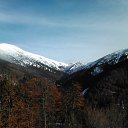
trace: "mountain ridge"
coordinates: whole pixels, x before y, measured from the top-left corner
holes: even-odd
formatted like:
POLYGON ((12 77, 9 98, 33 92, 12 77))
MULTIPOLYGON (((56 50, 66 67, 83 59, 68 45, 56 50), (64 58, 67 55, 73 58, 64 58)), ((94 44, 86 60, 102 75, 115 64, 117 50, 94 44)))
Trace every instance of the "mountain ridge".
POLYGON ((48 69, 48 67, 53 68, 57 70, 61 70, 61 72, 64 68, 65 66, 66 68, 67 64, 60 62, 50 59, 47 58, 39 55, 35 54, 25 51, 18 47, 10 44, 5 43, 1 43, 0 46, 0 59, 13 63, 18 64, 22 66, 31 66, 40 68, 44 68, 44 70, 48 70, 50 71, 50 69, 48 69))
MULTIPOLYGON (((85 87, 86 80, 89 81, 94 78, 95 80, 95 77, 99 76, 101 73, 101 75, 111 70, 112 70, 119 65, 121 66, 121 63, 123 66, 123 62, 126 62, 127 64, 128 58, 128 49, 124 49, 124 50, 117 51, 107 55, 93 62, 73 68, 71 66, 65 70, 65 73, 57 83, 59 86, 62 85, 71 85, 72 81, 73 83, 75 82, 82 83, 85 87), (70 69, 71 67, 71 71, 70 69)), ((85 88, 86 90, 86 87, 85 88)))
POLYGON ((91 69, 89 68, 95 67, 91 73, 93 74, 91 75, 95 75, 102 72, 103 70, 102 65, 106 64, 111 65, 117 64, 118 63, 124 60, 128 59, 128 49, 122 49, 124 50, 120 50, 107 55, 97 60, 86 64, 76 63, 70 66, 67 66, 66 70, 64 70, 65 72, 66 73, 70 75, 74 73, 79 71, 84 70, 91 69))

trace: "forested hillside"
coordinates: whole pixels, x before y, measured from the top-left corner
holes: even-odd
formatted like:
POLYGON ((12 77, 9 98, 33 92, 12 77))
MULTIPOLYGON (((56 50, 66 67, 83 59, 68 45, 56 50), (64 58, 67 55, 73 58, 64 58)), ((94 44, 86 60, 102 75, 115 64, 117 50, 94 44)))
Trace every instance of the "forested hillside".
POLYGON ((90 74, 90 70, 81 71, 74 74, 68 77, 64 77, 62 72, 57 71, 51 74, 51 72, 48 72, 31 67, 24 68, 24 67, 3 61, 1 61, 0 70, 0 127, 3 128, 127 128, 128 126, 127 120, 128 114, 128 61, 126 60, 122 62, 115 65, 109 66, 104 66, 104 72, 94 76, 90 74), (63 76, 61 80, 61 76, 63 76))

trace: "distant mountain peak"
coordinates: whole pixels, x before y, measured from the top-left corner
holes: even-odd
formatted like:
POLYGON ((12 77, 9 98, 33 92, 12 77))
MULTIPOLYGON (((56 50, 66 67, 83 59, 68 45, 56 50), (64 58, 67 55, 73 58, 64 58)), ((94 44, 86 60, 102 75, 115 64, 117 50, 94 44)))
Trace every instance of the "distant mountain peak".
POLYGON ((70 73, 75 71, 75 69, 76 69, 83 66, 84 65, 80 62, 75 62, 77 63, 72 63, 67 66, 64 70, 64 72, 69 73, 70 75, 70 73))
POLYGON ((77 63, 70 66, 66 67, 65 73, 69 74, 69 75, 79 71, 91 69, 92 70, 91 74, 94 75, 96 75, 102 72, 103 72, 103 66, 107 64, 108 65, 114 65, 124 60, 128 59, 128 49, 123 49, 125 50, 120 50, 113 53, 107 55, 93 62, 91 62, 87 64, 83 65, 85 64, 80 64, 78 63, 77 65, 77 63))
POLYGON ((0 59, 13 63, 18 64, 22 66, 32 66, 40 68, 44 68, 44 65, 45 67, 46 65, 45 70, 50 70, 47 68, 52 68, 58 70, 63 70, 67 65, 67 64, 60 62, 50 59, 47 58, 39 55, 35 54, 25 51, 18 47, 14 45, 5 43, 1 43, 0 46, 0 59))

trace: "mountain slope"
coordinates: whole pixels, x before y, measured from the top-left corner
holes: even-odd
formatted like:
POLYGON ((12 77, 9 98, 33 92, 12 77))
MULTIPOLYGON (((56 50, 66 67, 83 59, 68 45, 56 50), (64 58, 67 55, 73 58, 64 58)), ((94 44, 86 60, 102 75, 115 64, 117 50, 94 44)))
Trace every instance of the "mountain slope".
POLYGON ((127 118, 128 115, 124 113, 128 113, 128 49, 110 54, 96 61, 84 66, 84 65, 79 67, 64 75, 58 83, 62 89, 63 87, 65 91, 76 85, 78 85, 82 87, 81 95, 84 95, 86 102, 89 105, 85 108, 90 111, 88 113, 93 112, 88 116, 91 117, 91 115, 93 120, 98 119, 99 114, 104 113, 106 114, 102 115, 101 116, 100 121, 99 119, 98 124, 102 122, 103 125, 102 119, 105 117, 105 122, 107 119, 111 119, 107 122, 111 124, 106 127, 104 124, 102 128, 107 128, 109 126, 113 128, 114 127, 119 128, 124 128, 128 127, 127 118), (110 122, 114 122, 112 125, 110 122), (96 110, 97 111, 99 112, 97 114, 96 110), (113 121, 117 120, 116 121, 116 123, 113 121), (120 115, 117 114, 121 113, 120 114, 120 115), (96 115, 95 117, 93 116, 96 115))
POLYGON ((101 74, 103 74, 109 71, 109 70, 113 70, 118 65, 122 66, 120 65, 124 63, 127 61, 128 61, 128 49, 124 49, 126 50, 121 50, 105 56, 106 57, 103 57, 93 62, 89 63, 85 65, 81 65, 73 68, 71 66, 67 68, 66 67, 65 74, 58 83, 64 85, 68 85, 68 83, 72 84, 71 83, 76 81, 81 83, 87 86, 89 84, 85 84, 88 83, 90 81, 91 83, 91 79, 92 79, 101 74))
POLYGON ((43 68, 45 70, 49 70, 50 72, 50 68, 52 68, 56 70, 63 70, 65 66, 66 68, 67 64, 59 62, 46 58, 42 56, 38 55, 28 52, 25 51, 15 46, 10 44, 3 43, 1 44, 0 45, 0 59, 13 63, 18 64, 22 66, 31 66, 39 68, 43 68))
POLYGON ((93 62, 89 63, 85 65, 79 64, 79 63, 75 65, 79 65, 77 66, 75 66, 73 65, 67 68, 66 67, 65 73, 70 74, 74 74, 72 73, 78 72, 83 70, 87 70, 91 68, 93 68, 92 73, 91 71, 92 75, 95 75, 102 72, 103 70, 103 66, 107 64, 108 65, 114 65, 118 63, 127 59, 128 59, 128 49, 126 49, 124 50, 117 51, 111 54, 105 56, 93 62))

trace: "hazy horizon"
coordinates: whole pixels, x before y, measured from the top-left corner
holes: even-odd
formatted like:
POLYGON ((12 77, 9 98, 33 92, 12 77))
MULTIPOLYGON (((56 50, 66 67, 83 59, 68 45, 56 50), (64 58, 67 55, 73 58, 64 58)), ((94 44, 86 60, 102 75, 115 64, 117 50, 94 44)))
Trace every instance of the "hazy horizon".
POLYGON ((41 55, 51 59, 68 63, 79 62, 86 63, 94 61, 106 55, 116 51, 122 49, 128 48, 128 35, 127 37, 128 29, 128 7, 128 0, 62 0, 26 0, 4 0, 0 2, 0 43, 7 43, 15 45, 27 51, 41 55))

